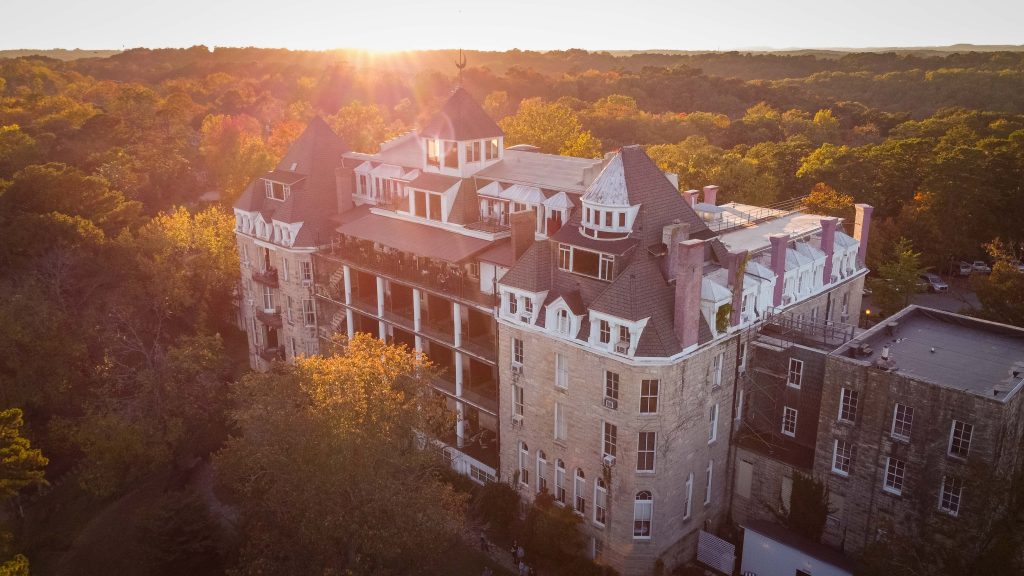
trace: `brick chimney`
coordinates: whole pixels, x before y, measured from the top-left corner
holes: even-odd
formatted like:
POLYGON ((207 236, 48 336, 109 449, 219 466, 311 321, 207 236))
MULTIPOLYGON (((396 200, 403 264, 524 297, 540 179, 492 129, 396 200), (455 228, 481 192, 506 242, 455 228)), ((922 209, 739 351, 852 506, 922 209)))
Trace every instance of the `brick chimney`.
POLYGON ((776 276, 776 283, 774 288, 773 301, 773 306, 777 307, 781 306, 784 288, 784 281, 786 270, 786 261, 789 239, 789 235, 785 234, 774 234, 769 237, 771 244, 771 267, 776 276))
POLYGON ((717 194, 719 190, 719 186, 715 185, 709 185, 703 187, 703 199, 704 203, 712 205, 717 205, 717 194))
POLYGON ((745 274, 745 267, 744 263, 749 253, 745 249, 737 252, 730 252, 728 256, 728 283, 729 287, 732 291, 732 295, 730 319, 730 326, 736 326, 740 324, 740 316, 742 305, 743 281, 745 274))
POLYGON ((682 195, 691 208, 695 207, 697 197, 701 192, 698 190, 688 190, 682 193, 682 195))
POLYGON ((854 206, 856 211, 854 229, 854 238, 860 242, 857 259, 860 264, 864 264, 865 260, 869 236, 870 227, 873 208, 871 205, 861 203, 854 206))
POLYGON ((700 316, 701 292, 704 258, 704 240, 686 240, 678 244, 675 253, 677 261, 676 266, 676 274, 674 320, 674 331, 680 343, 684 349, 695 346, 698 342, 700 316))
POLYGON ((820 219, 822 230, 820 248, 826 255, 822 281, 824 285, 830 284, 832 276, 835 234, 838 223, 838 219, 834 217, 828 217, 820 219))
POLYGON ((687 223, 680 223, 677 221, 663 227, 662 242, 666 245, 668 250, 664 262, 664 271, 667 278, 672 279, 676 278, 677 260, 677 255, 679 243, 688 239, 690 225, 687 223))
POLYGON ((535 242, 536 220, 536 214, 534 210, 521 210, 521 211, 510 213, 511 242, 514 258, 517 262, 522 255, 535 242))

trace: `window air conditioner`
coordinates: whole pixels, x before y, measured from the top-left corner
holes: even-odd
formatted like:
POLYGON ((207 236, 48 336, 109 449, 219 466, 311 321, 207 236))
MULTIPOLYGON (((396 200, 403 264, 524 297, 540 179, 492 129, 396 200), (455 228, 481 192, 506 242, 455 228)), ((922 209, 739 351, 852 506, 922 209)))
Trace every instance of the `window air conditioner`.
POLYGON ((513 362, 511 366, 511 371, 513 375, 523 375, 523 365, 516 362, 513 362))
POLYGON ((630 343, 625 341, 620 341, 615 344, 615 352, 621 354, 628 354, 630 343))
POLYGON ((610 397, 604 397, 604 406, 611 409, 617 409, 617 399, 610 397))
POLYGON ((524 419, 522 415, 514 414, 512 417, 512 423, 513 427, 522 427, 524 419))
POLYGON ((531 323, 531 318, 529 314, 519 315, 519 320, 524 323, 531 323))
POLYGON ((603 465, 606 467, 614 467, 616 461, 616 457, 611 455, 605 454, 603 457, 603 465))

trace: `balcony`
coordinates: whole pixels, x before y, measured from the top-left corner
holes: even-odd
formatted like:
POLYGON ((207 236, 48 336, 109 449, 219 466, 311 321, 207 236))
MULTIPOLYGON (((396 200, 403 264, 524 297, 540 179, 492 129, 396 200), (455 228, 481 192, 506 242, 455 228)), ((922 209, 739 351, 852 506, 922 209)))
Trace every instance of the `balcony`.
POLYGON ((260 271, 253 271, 252 278, 255 282, 275 288, 279 287, 279 283, 278 272, 276 268, 270 267, 260 271))
POLYGON ((282 327, 283 323, 280 308, 271 311, 260 309, 256 310, 255 315, 258 321, 267 326, 278 328, 282 327))
POLYGON ((268 362, 279 361, 285 360, 285 350, 284 346, 278 346, 274 347, 260 347, 258 350, 258 355, 264 360, 268 362))

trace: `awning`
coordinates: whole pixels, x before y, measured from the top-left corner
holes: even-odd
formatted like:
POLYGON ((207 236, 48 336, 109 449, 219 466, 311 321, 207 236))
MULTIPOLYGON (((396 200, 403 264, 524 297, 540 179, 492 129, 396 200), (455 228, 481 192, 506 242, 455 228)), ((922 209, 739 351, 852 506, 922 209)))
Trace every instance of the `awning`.
POLYGON ((554 210, 571 209, 573 204, 565 192, 559 192, 543 201, 543 205, 554 210))
POLYGON ((519 184, 515 184, 501 192, 500 197, 511 201, 526 204, 534 204, 532 205, 542 204, 545 200, 543 193, 536 187, 519 184))
POLYGON ((362 218, 342 225, 337 228, 339 233, 377 243, 397 250, 414 254, 418 256, 442 260, 454 263, 461 262, 489 247, 492 243, 487 240, 474 238, 426 225, 371 213, 362 218))

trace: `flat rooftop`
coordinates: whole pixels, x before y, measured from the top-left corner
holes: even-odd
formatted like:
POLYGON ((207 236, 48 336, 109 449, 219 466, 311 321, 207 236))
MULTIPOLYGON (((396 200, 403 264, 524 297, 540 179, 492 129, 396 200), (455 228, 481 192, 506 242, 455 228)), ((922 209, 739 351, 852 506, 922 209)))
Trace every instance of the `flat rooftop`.
POLYGON ((910 306, 880 323, 838 349, 834 353, 898 373, 904 376, 1004 402, 1024 385, 1024 329, 919 306, 910 306), (889 347, 889 362, 882 360, 883 347, 889 347))
POLYGON ((721 234, 719 238, 730 251, 745 250, 754 253, 770 247, 770 236, 776 234, 788 234, 792 239, 821 230, 821 216, 797 212, 787 213, 769 209, 731 203, 719 207, 725 209, 722 219, 736 226, 749 214, 751 218, 758 218, 759 220, 738 229, 721 234), (763 218, 770 218, 764 222, 763 218))
POLYGON ((596 177, 604 160, 571 157, 516 150, 506 149, 502 160, 479 171, 475 175, 481 178, 534 185, 538 187, 579 193, 583 193, 592 180, 596 177))

